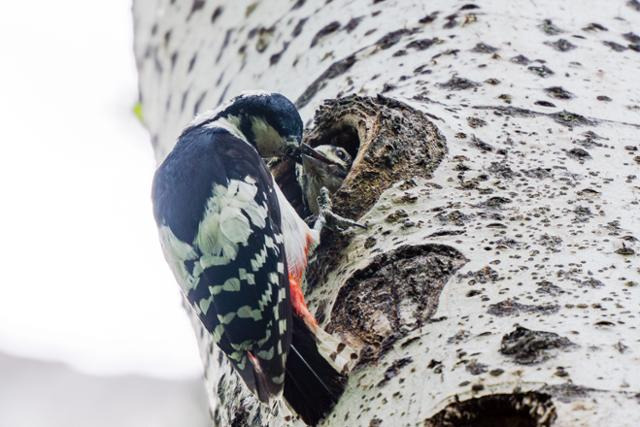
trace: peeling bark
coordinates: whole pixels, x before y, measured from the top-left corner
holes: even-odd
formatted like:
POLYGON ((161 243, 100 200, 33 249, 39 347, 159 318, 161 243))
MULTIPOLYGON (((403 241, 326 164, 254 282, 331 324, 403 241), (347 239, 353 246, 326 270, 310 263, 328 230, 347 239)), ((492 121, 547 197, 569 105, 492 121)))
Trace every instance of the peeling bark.
MULTIPOLYGON (((339 235, 328 231, 308 271, 308 301, 322 325, 361 349, 361 359, 349 379, 347 391, 323 426, 445 425, 608 426, 640 425, 640 235, 640 83, 640 3, 634 0, 559 2, 549 0, 477 2, 366 0, 312 2, 301 0, 178 2, 171 0, 134 0, 135 44, 142 107, 158 161, 170 150, 181 128, 199 111, 213 107, 244 89, 263 88, 281 92, 297 102, 306 125, 305 140, 313 146, 329 142, 343 146, 356 158, 351 172, 334 197, 338 213, 369 223, 369 230, 339 235)), ((282 408, 265 408, 250 396, 196 321, 214 425, 302 425, 282 408)), ((285 187, 293 185, 291 165, 283 164, 277 172, 285 187)), ((298 208, 303 209, 299 193, 290 192, 298 208)))

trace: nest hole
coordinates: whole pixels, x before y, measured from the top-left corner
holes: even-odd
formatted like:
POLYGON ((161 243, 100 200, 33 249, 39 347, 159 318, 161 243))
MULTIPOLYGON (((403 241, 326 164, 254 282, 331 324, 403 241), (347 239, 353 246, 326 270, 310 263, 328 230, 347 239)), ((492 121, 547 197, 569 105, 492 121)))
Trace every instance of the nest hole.
POLYGON ((360 145, 360 140, 357 129, 353 126, 347 123, 340 123, 339 125, 331 128, 319 135, 319 138, 312 141, 308 141, 310 146, 314 147, 322 145, 332 145, 344 148, 354 160, 357 156, 360 145))
POLYGON ((529 392, 527 393, 499 394, 490 395, 453 403, 424 422, 424 427, 440 427, 444 426, 451 427, 549 427, 557 418, 555 406, 550 395, 537 392, 529 392))
POLYGON ((342 98, 325 100, 323 104, 316 112, 312 126, 305 134, 305 142, 312 146, 329 144, 344 148, 353 158, 351 169, 333 196, 335 212, 349 218, 358 219, 375 204, 382 193, 397 182, 418 177, 428 178, 447 152, 445 140, 427 114, 398 101, 379 95, 375 97, 364 97, 352 95, 342 98))

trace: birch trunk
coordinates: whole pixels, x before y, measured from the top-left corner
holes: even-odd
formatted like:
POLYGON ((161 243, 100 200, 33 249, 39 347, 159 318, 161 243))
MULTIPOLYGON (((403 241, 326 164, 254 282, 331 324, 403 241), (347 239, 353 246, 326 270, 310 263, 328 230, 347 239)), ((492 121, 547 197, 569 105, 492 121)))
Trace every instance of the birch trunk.
MULTIPOLYGON (((308 274, 308 301, 325 328, 343 335, 362 351, 361 361, 351 375, 346 392, 323 426, 473 425, 640 426, 640 171, 640 3, 636 0, 558 2, 550 0, 472 2, 389 0, 313 1, 309 0, 217 1, 134 0, 135 48, 139 72, 141 105, 158 161, 170 150, 181 128, 199 111, 212 108, 241 91, 260 88, 281 92, 298 103, 310 143, 334 142, 358 153, 354 168, 334 199, 339 212, 368 223, 370 229, 346 235, 326 235, 308 274)), ((196 322, 214 425, 302 425, 283 411, 269 411, 249 395, 196 322)))

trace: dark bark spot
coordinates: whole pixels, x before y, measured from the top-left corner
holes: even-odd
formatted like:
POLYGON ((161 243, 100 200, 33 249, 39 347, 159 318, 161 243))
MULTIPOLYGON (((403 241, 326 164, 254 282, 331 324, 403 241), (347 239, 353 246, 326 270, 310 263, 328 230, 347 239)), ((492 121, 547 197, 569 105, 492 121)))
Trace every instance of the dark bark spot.
POLYGON ((436 11, 422 18, 418 21, 421 24, 428 24, 433 22, 437 17, 439 13, 440 12, 436 11))
POLYGON ((587 149, 590 149, 594 147, 604 147, 605 145, 597 141, 600 140, 608 140, 608 138, 604 138, 592 131, 588 131, 582 134, 584 138, 575 140, 572 142, 587 149))
POLYGON ((211 16, 211 22, 213 25, 222 14, 224 10, 224 8, 220 6, 219 6, 215 8, 211 16))
POLYGON ((427 38, 425 39, 415 40, 409 43, 406 47, 409 48, 413 48, 417 50, 425 50, 430 47, 439 40, 437 38, 429 39, 431 38, 427 38))
POLYGON ((364 17, 360 16, 361 17, 355 17, 350 20, 344 27, 343 29, 348 33, 350 33, 357 28, 360 23, 364 17))
POLYGON ((193 69, 195 65, 197 58, 197 52, 196 52, 189 61, 188 68, 187 72, 190 73, 193 69))
POLYGON ((510 61, 519 65, 528 65, 531 61, 525 56, 520 54, 516 56, 511 58, 510 61))
POLYGON ((189 90, 187 89, 188 90, 184 91, 181 98, 180 111, 183 112, 186 106, 186 102, 189 94, 189 90))
MULTIPOLYGON (((452 403, 436 414, 423 422, 424 427, 508 427, 550 427, 557 418, 556 410, 550 395, 537 392, 527 392, 529 393, 494 394, 452 403)), ((471 387, 477 389, 482 384, 477 384, 471 387)))
POLYGON ((194 116, 198 114, 201 110, 201 105, 205 98, 207 94, 207 91, 204 91, 198 98, 195 103, 194 106, 194 116))
POLYGON ((628 6, 633 9, 639 12, 640 12, 640 2, 637 0, 629 0, 627 3, 628 6))
POLYGON ((467 117, 467 122, 470 127, 473 128, 483 127, 487 125, 486 121, 477 117, 467 117))
POLYGON ((225 34, 222 45, 221 45, 220 49, 216 58, 216 64, 219 62, 224 52, 224 51, 228 45, 231 37, 232 32, 233 34, 233 29, 228 29, 225 34))
POLYGON ((332 33, 336 32, 340 27, 340 23, 337 21, 333 21, 318 31, 313 38, 311 42, 310 47, 314 47, 319 43, 321 39, 332 33))
POLYGON ((594 120, 588 119, 581 115, 576 113, 572 113, 565 110, 559 112, 548 115, 555 120, 559 124, 569 127, 577 126, 594 125, 597 123, 594 120))
POLYGON ((551 394, 552 396, 560 401, 565 403, 569 403, 574 400, 578 398, 583 398, 588 396, 595 389, 588 388, 570 383, 563 383, 565 384, 553 385, 548 385, 544 387, 541 391, 551 394))
POLYGON ((568 40, 561 38, 554 42, 544 42, 544 45, 545 44, 552 47, 556 50, 562 52, 566 52, 572 50, 576 48, 577 47, 568 41, 568 40))
POLYGON ((582 30, 587 31, 608 31, 608 29, 600 24, 596 23, 591 23, 586 26, 582 28, 582 30))
POLYGON ((291 10, 293 10, 297 9, 301 7, 305 4, 306 0, 297 0, 295 4, 292 6, 291 10))
POLYGON ((577 346, 572 341, 553 332, 530 330, 521 326, 517 326, 515 330, 503 336, 501 343, 500 353, 511 358, 514 362, 525 365, 529 365, 544 362, 555 356, 555 350, 569 351, 577 346))
POLYGON ((499 273, 487 265, 481 269, 477 271, 458 275, 458 280, 465 279, 470 279, 467 284, 472 286, 478 283, 483 284, 490 283, 494 283, 500 279, 499 273))
POLYGON ((387 382, 393 378, 398 375, 399 371, 404 367, 408 365, 413 361, 411 357, 404 357, 393 362, 386 370, 384 374, 384 378, 376 385, 379 387, 384 386, 387 382))
POLYGON ((551 97, 553 98, 566 100, 571 99, 575 96, 570 92, 559 86, 552 86, 554 87, 549 87, 544 89, 547 94, 551 97))
POLYGON ((353 54, 343 59, 336 61, 325 70, 304 92, 296 101, 296 105, 298 108, 302 108, 307 105, 312 98, 322 89, 327 85, 326 81, 330 80, 343 74, 349 70, 354 65, 357 60, 356 55, 353 54))
POLYGON ((406 35, 413 34, 415 31, 407 29, 402 29, 394 31, 388 33, 377 41, 375 44, 382 49, 387 49, 398 43, 402 37, 406 35))
POLYGON ((554 72, 550 69, 544 65, 539 65, 541 66, 529 66, 528 69, 529 70, 534 73, 541 77, 545 78, 549 76, 554 74, 554 72))
POLYGON ((502 162, 491 162, 491 163, 487 170, 492 174, 498 177, 505 179, 513 179, 515 176, 519 176, 519 173, 514 172, 506 163, 502 162))
POLYGON ((374 247, 377 242, 377 240, 373 237, 371 236, 367 238, 364 244, 365 249, 369 249, 373 247, 374 247))
POLYGON ((555 108, 556 106, 556 105, 548 101, 540 100, 534 102, 534 105, 537 105, 550 108, 555 108))
POLYGON ((562 289, 559 286, 555 285, 549 281, 544 280, 537 283, 538 287, 536 289, 536 293, 546 295, 557 296, 563 293, 562 289))
POLYGON ((376 256, 367 267, 357 271, 349 278, 338 294, 327 330, 332 333, 338 332, 348 334, 361 341, 365 346, 359 363, 374 363, 383 354, 391 348, 392 344, 429 320, 436 311, 441 291, 452 275, 467 261, 460 252, 451 247, 443 245, 428 244, 419 246, 403 246, 393 251, 376 256))
POLYGON ((299 20, 294 29, 292 33, 292 35, 294 38, 301 34, 302 31, 304 26, 308 19, 309 18, 303 18, 299 20))
POLYGON ((446 22, 443 26, 444 29, 449 29, 453 28, 458 25, 457 18, 457 14, 453 14, 446 17, 445 18, 446 22))
POLYGON ((612 41, 603 41, 602 43, 606 46, 617 52, 621 52, 627 49, 628 48, 624 46, 612 41))
POLYGON ((426 237, 429 238, 435 238, 439 237, 448 236, 461 235, 465 233, 465 231, 463 230, 442 230, 430 234, 426 237))
POLYGON ((485 153, 488 152, 493 152, 494 150, 493 146, 480 139, 474 135, 471 135, 470 140, 470 144, 474 147, 485 153))
POLYGON ((498 49, 494 47, 484 43, 480 42, 475 45, 471 50, 472 52, 477 53, 481 53, 486 54, 493 53, 497 52, 498 49))
POLYGON ((433 60, 434 60, 442 56, 449 56, 449 55, 453 56, 457 56, 457 54, 461 51, 458 49, 448 49, 433 56, 432 59, 433 60))
POLYGON ((393 84, 389 83, 385 83, 381 91, 383 94, 393 90, 397 88, 397 86, 393 84))
POLYGON ((229 82, 225 87, 222 92, 218 100, 217 104, 218 106, 221 105, 225 98, 231 83, 229 82))
POLYGON ((462 226, 472 218, 470 216, 463 213, 458 210, 454 210, 450 211, 446 211, 440 212, 434 217, 444 225, 449 225, 462 226))
POLYGON ((170 57, 171 69, 172 70, 174 69, 177 62, 178 54, 177 50, 176 52, 173 52, 170 57))
POLYGON ((480 363, 475 360, 472 360, 467 363, 465 367, 466 371, 475 376, 480 375, 488 371, 487 365, 480 363))
POLYGON ((193 15, 195 13, 201 9, 203 8, 207 1, 203 0, 193 0, 192 6, 189 14, 187 18, 188 21, 193 15))
POLYGON ((627 33, 623 34, 623 37, 628 41, 632 43, 640 43, 640 36, 632 32, 627 33))
POLYGON ((564 32, 563 30, 558 27, 549 19, 545 19, 538 27, 546 34, 549 35, 556 35, 564 32))
POLYGON ((591 158, 591 155, 585 150, 581 148, 573 148, 567 151, 567 153, 569 157, 579 161, 583 161, 591 158))
POLYGON ((272 66, 277 64, 282 56, 289 46, 289 42, 284 42, 282 49, 278 52, 274 54, 270 57, 270 65, 272 66))
POLYGON ((257 38, 255 47, 257 52, 262 53, 267 49, 270 43, 272 38, 275 31, 275 27, 273 26, 268 28, 260 27, 257 31, 257 38))
POLYGON ((623 244, 623 246, 622 247, 617 249, 615 252, 617 254, 625 256, 631 256, 635 255, 635 251, 630 247, 623 244))
POLYGON ((556 304, 533 305, 523 304, 519 303, 511 299, 507 299, 495 304, 491 304, 487 312, 490 314, 500 317, 518 315, 522 313, 527 314, 539 314, 546 315, 555 313, 559 311, 560 307, 556 304))
POLYGON ((503 205, 511 203, 512 201, 511 199, 503 197, 496 196, 490 198, 485 201, 475 205, 475 207, 484 208, 500 209, 503 205))
POLYGON ((448 81, 443 83, 439 83, 438 86, 445 89, 450 90, 465 90, 481 86, 481 84, 468 79, 454 76, 448 81))

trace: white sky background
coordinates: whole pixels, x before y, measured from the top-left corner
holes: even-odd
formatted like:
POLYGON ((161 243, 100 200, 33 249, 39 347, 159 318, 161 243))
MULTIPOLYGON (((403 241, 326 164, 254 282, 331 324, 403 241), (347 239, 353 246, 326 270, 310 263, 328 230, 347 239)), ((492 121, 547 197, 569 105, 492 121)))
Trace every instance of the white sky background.
POLYGON ((33 0, 1 3, 0 12, 0 351, 28 356, 65 361, 82 370, 97 373, 135 372, 170 377, 199 374, 200 368, 194 336, 179 301, 178 288, 161 255, 150 203, 150 183, 155 166, 148 136, 131 111, 137 97, 136 75, 132 49, 132 28, 129 1, 33 0))

